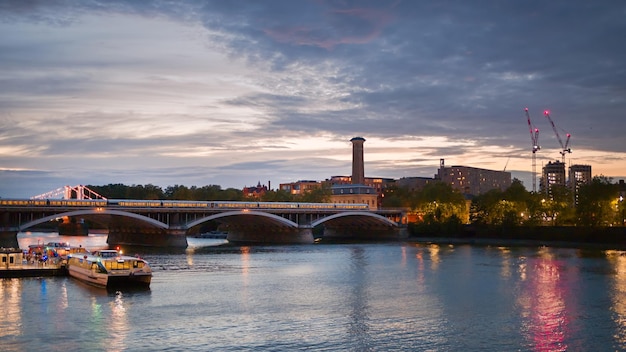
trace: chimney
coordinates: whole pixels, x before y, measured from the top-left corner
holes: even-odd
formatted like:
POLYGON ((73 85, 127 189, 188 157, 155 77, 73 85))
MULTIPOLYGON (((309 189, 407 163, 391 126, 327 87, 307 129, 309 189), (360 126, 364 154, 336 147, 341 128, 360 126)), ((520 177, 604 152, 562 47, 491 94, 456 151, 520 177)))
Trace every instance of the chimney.
POLYGON ((352 184, 364 184, 364 169, 363 146, 365 139, 362 137, 355 137, 350 140, 353 144, 353 151, 352 172, 352 176, 351 178, 352 184))

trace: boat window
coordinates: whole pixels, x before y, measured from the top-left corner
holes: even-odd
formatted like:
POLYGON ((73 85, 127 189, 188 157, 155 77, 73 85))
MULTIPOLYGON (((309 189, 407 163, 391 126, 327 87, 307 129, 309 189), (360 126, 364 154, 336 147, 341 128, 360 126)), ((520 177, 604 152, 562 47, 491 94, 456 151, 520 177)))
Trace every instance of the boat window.
POLYGON ((124 261, 120 262, 114 261, 105 261, 105 266, 107 270, 129 270, 131 265, 129 261, 124 261))

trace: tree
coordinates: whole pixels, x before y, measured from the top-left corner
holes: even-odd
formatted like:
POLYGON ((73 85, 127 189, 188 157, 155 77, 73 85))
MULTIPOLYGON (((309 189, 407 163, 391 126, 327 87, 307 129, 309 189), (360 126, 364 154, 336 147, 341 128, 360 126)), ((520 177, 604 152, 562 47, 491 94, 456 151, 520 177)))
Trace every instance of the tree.
POLYGON ((573 224, 575 221, 574 198, 571 189, 565 186, 557 185, 553 185, 550 190, 551 192, 551 199, 545 203, 546 207, 546 215, 551 221, 553 225, 558 225, 573 224))
POLYGON ((296 197, 295 196, 295 201, 299 202, 316 203, 323 203, 330 202, 331 196, 331 189, 327 187, 321 187, 306 191, 296 197))
POLYGON ((192 196, 191 198, 192 193, 188 187, 181 185, 175 185, 173 186, 168 186, 166 189, 164 193, 165 193, 166 199, 173 200, 192 200, 192 196))
POLYGON ((449 184, 441 182, 428 183, 416 196, 417 204, 417 210, 425 215, 423 216, 438 222, 443 222, 454 216, 460 219, 468 218, 466 203, 464 196, 457 190, 452 188, 449 184))
POLYGON ((260 199, 261 201, 270 202, 289 202, 293 201, 293 197, 290 193, 289 191, 283 190, 269 190, 263 194, 260 199))
POLYGON ((408 187, 399 187, 394 185, 394 186, 387 187, 384 191, 382 198, 382 207, 387 208, 398 208, 402 207, 409 208, 412 210, 415 210, 417 206, 416 196, 417 192, 411 192, 408 187))
POLYGON ((475 224, 484 225, 515 226, 523 224, 539 224, 543 216, 539 200, 536 195, 528 192, 525 188, 520 180, 514 179, 510 187, 503 191, 496 189, 491 190, 474 198, 472 202, 470 213, 470 222, 475 224))
POLYGON ((576 210, 577 224, 584 226, 607 226, 613 223, 615 216, 615 210, 611 208, 611 203, 617 198, 618 190, 617 185, 612 183, 612 179, 602 176, 595 176, 589 184, 583 185, 579 188, 578 199, 578 204, 576 210))
POLYGON ((503 215, 499 210, 498 204, 504 197, 503 192, 498 189, 493 189, 474 198, 470 208, 470 222, 479 225, 494 225, 502 223, 503 215))

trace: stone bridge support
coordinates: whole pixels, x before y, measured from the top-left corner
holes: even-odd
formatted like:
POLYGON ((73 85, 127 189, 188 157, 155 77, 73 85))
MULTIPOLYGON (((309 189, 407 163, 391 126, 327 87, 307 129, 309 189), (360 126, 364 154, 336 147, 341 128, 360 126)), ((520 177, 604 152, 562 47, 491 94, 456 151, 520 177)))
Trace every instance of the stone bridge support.
POLYGON ((0 230, 0 247, 9 248, 19 248, 19 243, 17 239, 18 230, 0 230))
POLYGON ((185 230, 171 229, 142 228, 123 228, 109 229, 109 232, 107 242, 110 246, 125 245, 156 247, 185 248, 188 246, 185 230))
POLYGON ((312 244, 314 240, 311 228, 292 228, 257 225, 237 225, 229 224, 227 240, 232 243, 256 243, 279 244, 312 244))

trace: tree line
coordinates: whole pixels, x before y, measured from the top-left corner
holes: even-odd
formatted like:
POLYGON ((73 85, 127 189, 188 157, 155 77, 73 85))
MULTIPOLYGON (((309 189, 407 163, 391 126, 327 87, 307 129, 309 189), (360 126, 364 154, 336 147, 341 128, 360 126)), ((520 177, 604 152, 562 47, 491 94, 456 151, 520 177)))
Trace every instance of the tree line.
POLYGON ((87 185, 88 188, 104 197, 112 199, 179 200, 189 200, 204 201, 208 200, 223 201, 248 201, 250 200, 272 202, 270 201, 283 202, 329 202, 331 193, 329 188, 316 189, 306 193, 296 195, 284 190, 269 190, 257 197, 252 197, 244 194, 242 190, 233 188, 222 189, 220 185, 209 185, 200 187, 194 186, 189 187, 182 185, 169 186, 164 189, 158 186, 150 184, 142 185, 107 184, 103 186, 87 185))
MULTIPOLYGON (((429 183, 419 190, 413 190, 403 187, 391 186, 384 190, 380 204, 384 208, 407 208, 412 215, 412 222, 424 227, 431 227, 439 229, 448 227, 452 229, 464 224, 507 226, 624 226, 625 205, 619 199, 619 185, 612 183, 612 179, 602 176, 595 176, 589 184, 581 185, 575 194, 570 187, 552 186, 549 194, 528 192, 520 180, 514 179, 510 187, 504 191, 495 189, 470 199, 446 183, 440 182, 429 183)), ((218 185, 210 185, 201 187, 176 185, 163 188, 151 184, 137 185, 110 184, 103 186, 88 185, 87 187, 107 198, 116 199, 177 200, 256 201, 273 202, 330 202, 331 192, 327 186, 296 195, 284 190, 269 190, 258 197, 251 197, 244 194, 242 190, 231 188, 223 189, 218 185)))
POLYGON ((392 187, 385 192, 383 206, 408 207, 414 214, 419 214, 417 222, 423 226, 434 225, 447 225, 453 227, 461 223, 480 225, 515 226, 624 226, 625 207, 623 199, 620 200, 620 185, 612 183, 612 179, 602 176, 595 176, 589 184, 580 185, 577 192, 566 186, 552 186, 549 194, 528 192, 520 180, 514 179, 510 187, 504 191, 496 189, 469 199, 449 185, 441 182, 428 184, 421 190, 411 192, 406 188, 392 187))

